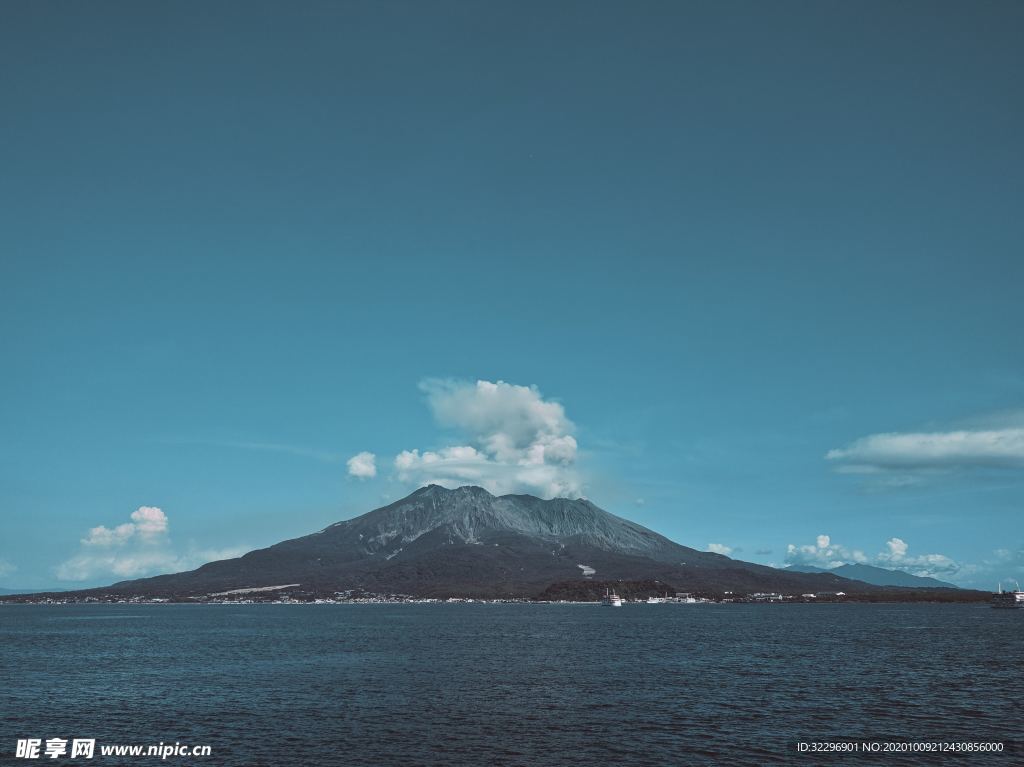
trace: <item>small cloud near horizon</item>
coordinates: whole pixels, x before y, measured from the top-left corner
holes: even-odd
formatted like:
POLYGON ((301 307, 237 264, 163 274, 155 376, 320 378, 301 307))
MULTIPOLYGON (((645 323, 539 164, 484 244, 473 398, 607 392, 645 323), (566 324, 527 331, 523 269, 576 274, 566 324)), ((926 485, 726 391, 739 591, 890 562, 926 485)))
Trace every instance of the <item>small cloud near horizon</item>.
POLYGON ((249 550, 243 546, 223 549, 206 549, 192 548, 183 553, 175 551, 168 535, 170 521, 161 508, 152 506, 141 506, 129 515, 129 521, 112 527, 101 525, 89 529, 87 535, 81 539, 79 552, 56 567, 55 574, 59 580, 79 582, 101 578, 124 579, 189 570, 211 561, 239 556, 249 550))
POLYGON ((873 556, 869 556, 859 549, 850 549, 833 542, 829 535, 822 534, 817 537, 814 544, 800 545, 788 544, 785 560, 786 565, 811 566, 827 569, 833 569, 845 564, 862 564, 902 571, 916 576, 943 578, 955 577, 962 571, 962 566, 947 556, 940 554, 909 555, 909 544, 897 537, 890 538, 886 543, 886 549, 873 556))
POLYGON ((993 551, 994 559, 984 562, 987 577, 995 576, 996 583, 1013 582, 1017 584, 1024 582, 1024 545, 1020 545, 1014 548, 999 548, 993 551))

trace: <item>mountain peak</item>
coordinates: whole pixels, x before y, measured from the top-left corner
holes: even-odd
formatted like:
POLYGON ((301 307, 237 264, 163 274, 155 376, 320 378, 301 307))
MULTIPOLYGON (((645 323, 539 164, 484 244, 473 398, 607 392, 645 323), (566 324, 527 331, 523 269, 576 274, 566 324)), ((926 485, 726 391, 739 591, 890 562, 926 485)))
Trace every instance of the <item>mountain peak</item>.
POLYGON ((409 497, 422 497, 460 495, 494 497, 489 491, 482 487, 473 485, 466 485, 452 489, 436 484, 428 484, 412 493, 409 497))
POLYGON ((434 483, 420 487, 405 498, 437 497, 441 498, 450 497, 473 497, 499 499, 524 499, 536 501, 566 502, 583 504, 595 509, 599 508, 588 499, 582 496, 573 497, 557 496, 548 499, 528 493, 507 493, 499 496, 492 493, 483 487, 475 485, 463 485, 456 488, 450 488, 434 483))

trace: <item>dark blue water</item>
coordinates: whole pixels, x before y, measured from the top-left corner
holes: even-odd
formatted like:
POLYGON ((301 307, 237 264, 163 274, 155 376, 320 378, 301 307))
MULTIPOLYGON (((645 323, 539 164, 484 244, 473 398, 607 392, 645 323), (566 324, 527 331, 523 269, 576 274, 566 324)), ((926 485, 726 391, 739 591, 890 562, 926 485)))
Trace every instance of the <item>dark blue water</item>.
MULTIPOLYGON (((983 606, 879 605, 592 606, 522 605, 0 606, 0 753, 5 764, 71 764, 67 759, 15 760, 17 738, 83 737, 114 744, 186 743, 212 746, 212 757, 167 759, 166 765, 496 765, 1024 764, 1024 755, 924 756, 798 756, 794 740, 871 739, 1005 741, 1019 731, 1024 684, 1020 664, 1024 611, 995 611, 983 606)), ((159 764, 157 757, 114 760, 97 756, 89 764, 159 764)))

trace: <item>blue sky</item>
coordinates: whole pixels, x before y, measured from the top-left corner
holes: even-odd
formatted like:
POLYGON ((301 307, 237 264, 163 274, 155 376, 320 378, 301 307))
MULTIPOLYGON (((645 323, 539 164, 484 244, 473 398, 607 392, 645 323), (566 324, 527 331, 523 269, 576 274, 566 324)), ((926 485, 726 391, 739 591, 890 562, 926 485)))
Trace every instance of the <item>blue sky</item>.
POLYGON ((987 587, 1022 570, 1024 483, 1024 309, 1022 103, 1024 8, 1018 3, 355 3, 77 4, 7 2, 0 13, 0 353, 0 587, 84 586, 196 563, 316 530, 400 497, 431 476, 427 452, 497 488, 567 489, 697 549, 715 545, 763 563, 871 561, 987 587), (375 455, 373 477, 363 460, 353 477, 346 462, 363 451, 375 455))

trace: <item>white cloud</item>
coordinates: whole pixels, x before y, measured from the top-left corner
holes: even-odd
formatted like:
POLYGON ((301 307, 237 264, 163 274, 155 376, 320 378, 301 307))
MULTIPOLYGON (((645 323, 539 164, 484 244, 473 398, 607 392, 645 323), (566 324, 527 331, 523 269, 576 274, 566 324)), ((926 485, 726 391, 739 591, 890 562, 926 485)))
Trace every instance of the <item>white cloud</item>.
POLYGON ((927 554, 916 556, 908 555, 909 546, 902 539, 894 537, 886 542, 887 551, 881 553, 876 556, 876 564, 893 569, 902 570, 913 574, 934 577, 947 577, 955 574, 961 569, 959 565, 949 557, 939 554, 927 554))
POLYGON ((169 520, 161 508, 142 506, 130 515, 130 521, 111 528, 101 525, 90 529, 87 536, 81 539, 79 552, 56 568, 56 575, 60 580, 71 581, 97 580, 102 578, 121 579, 188 570, 210 561, 238 556, 248 549, 236 548, 222 550, 191 548, 183 553, 175 551, 168 536, 169 520))
POLYGON ((1024 468, 1024 428, 1015 427, 1009 428, 997 428, 935 432, 874 434, 858 439, 845 448, 830 450, 826 455, 827 459, 836 463, 840 470, 852 473, 870 473, 884 471, 903 471, 944 470, 970 468, 1024 468))
POLYGON ((89 535, 81 540, 81 544, 89 546, 100 546, 104 547, 120 545, 132 538, 135 534, 135 526, 131 523, 125 523, 114 528, 108 528, 102 525, 90 529, 89 535))
POLYGON ((908 549, 908 545, 901 539, 895 537, 886 542, 889 550, 889 556, 898 558, 904 556, 908 549))
POLYGON ((17 570, 16 565, 4 559, 0 559, 0 577, 3 577, 9 575, 17 570))
POLYGON ((101 525, 90 529, 89 535, 81 540, 82 545, 106 547, 120 545, 136 537, 145 540, 152 540, 167 532, 168 522, 166 515, 159 507, 140 507, 130 515, 131 521, 111 529, 101 525))
POLYGON ((80 553, 58 566, 56 572, 57 579, 67 581, 95 580, 103 578, 116 579, 128 579, 191 570, 208 562, 240 556, 250 550, 245 547, 231 547, 222 549, 193 549, 180 554, 166 548, 139 549, 128 551, 113 551, 80 553))
POLYGON ((992 551, 991 555, 976 563, 970 564, 961 563, 960 568, 955 577, 945 578, 949 580, 955 580, 958 584, 968 587, 992 591, 1001 585, 1003 589, 1012 588, 1016 585, 1024 583, 1024 544, 1013 547, 1001 547, 992 551))
POLYGON ((861 550, 850 550, 842 546, 833 544, 829 535, 818 535, 815 544, 799 546, 792 544, 787 545, 786 564, 797 565, 806 565, 829 569, 848 563, 866 563, 869 559, 861 550))
POLYGON ((166 515, 160 508, 143 506, 139 508, 129 516, 135 526, 137 533, 143 537, 152 537, 166 532, 168 527, 168 521, 166 515))
POLYGON ((404 450, 395 457, 394 465, 400 481, 422 485, 432 483, 452 487, 467 484, 477 484, 496 494, 523 492, 545 496, 579 496, 583 485, 574 467, 577 454, 574 425, 566 416, 561 404, 545 400, 535 386, 521 386, 503 382, 431 380, 421 384, 435 418, 440 425, 458 431, 469 444, 458 444, 434 450, 404 450))
POLYGON ((707 547, 707 551, 727 556, 733 552, 733 548, 719 543, 709 543, 707 547))
POLYGON ((364 451, 357 454, 348 459, 347 464, 349 475, 363 479, 375 477, 377 473, 376 462, 376 454, 364 451))
POLYGON ((790 565, 807 565, 829 569, 852 563, 869 564, 880 567, 901 571, 920 576, 946 578, 956 575, 963 568, 956 562, 943 554, 928 554, 913 556, 909 554, 909 544, 897 537, 890 538, 886 543, 886 549, 872 557, 857 549, 850 549, 834 543, 829 535, 818 535, 815 544, 799 546, 790 543, 787 548, 786 563, 790 565))

